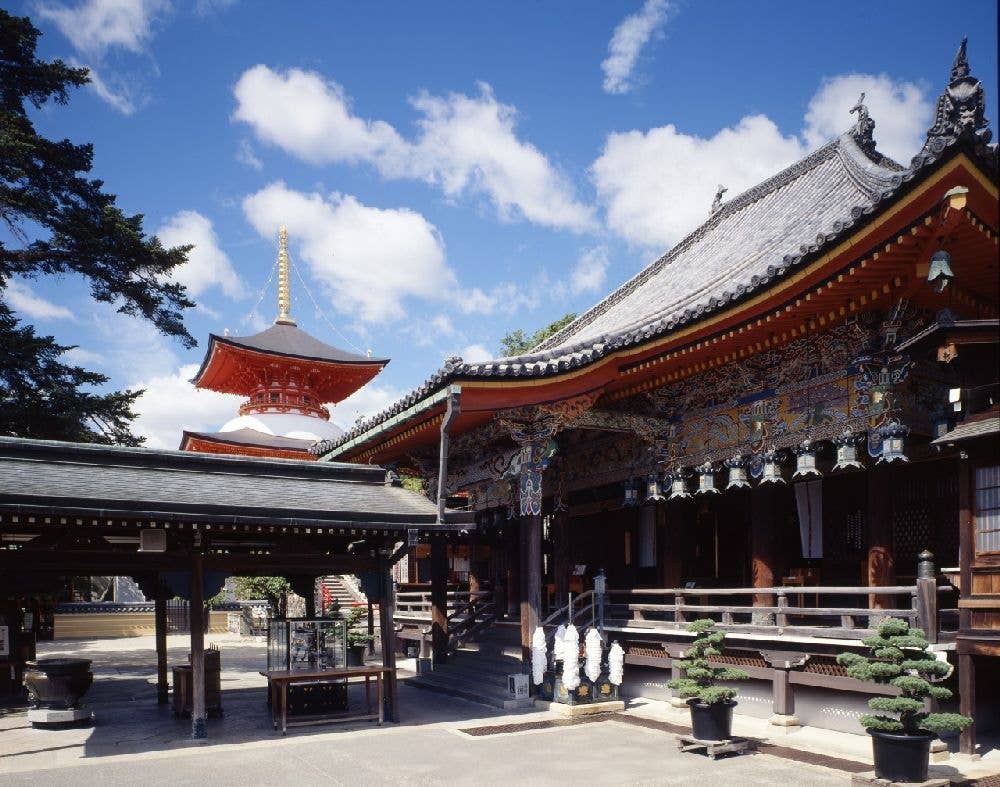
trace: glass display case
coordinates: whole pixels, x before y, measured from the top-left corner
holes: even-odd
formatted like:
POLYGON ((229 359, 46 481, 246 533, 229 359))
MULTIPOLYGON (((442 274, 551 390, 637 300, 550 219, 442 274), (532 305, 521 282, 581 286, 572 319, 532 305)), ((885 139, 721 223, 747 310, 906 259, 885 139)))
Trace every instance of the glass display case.
POLYGON ((345 621, 322 618, 269 619, 268 630, 267 671, 284 670, 313 671, 346 666, 347 626, 345 621))

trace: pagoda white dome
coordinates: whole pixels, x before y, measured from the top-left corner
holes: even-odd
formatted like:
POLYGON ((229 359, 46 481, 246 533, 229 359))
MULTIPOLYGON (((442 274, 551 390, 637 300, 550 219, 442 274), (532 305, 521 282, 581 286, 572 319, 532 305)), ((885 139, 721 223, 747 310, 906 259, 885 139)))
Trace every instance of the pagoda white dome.
POLYGON ((334 440, 343 435, 343 431, 334 424, 321 418, 294 413, 259 413, 239 416, 229 421, 220 428, 219 432, 229 432, 241 429, 251 429, 268 435, 313 441, 334 440))

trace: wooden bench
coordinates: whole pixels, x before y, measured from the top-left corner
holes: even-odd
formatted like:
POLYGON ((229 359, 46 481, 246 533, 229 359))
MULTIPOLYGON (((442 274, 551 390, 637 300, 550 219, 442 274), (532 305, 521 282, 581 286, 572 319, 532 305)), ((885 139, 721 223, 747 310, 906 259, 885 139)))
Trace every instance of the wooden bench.
MULTIPOLYGON (((263 671, 259 673, 268 679, 271 704, 273 728, 277 730, 280 717, 282 735, 286 734, 288 727, 366 720, 375 720, 380 727, 384 717, 385 690, 384 681, 393 671, 390 667, 375 665, 333 668, 313 671, 295 670, 263 671), (364 678, 367 712, 363 714, 340 713, 315 716, 289 721, 287 715, 289 686, 335 680, 343 680, 349 683, 352 678, 364 678), (377 699, 377 713, 371 711, 371 680, 374 676, 376 681, 377 699)), ((389 700, 395 704, 395 696, 389 700)))

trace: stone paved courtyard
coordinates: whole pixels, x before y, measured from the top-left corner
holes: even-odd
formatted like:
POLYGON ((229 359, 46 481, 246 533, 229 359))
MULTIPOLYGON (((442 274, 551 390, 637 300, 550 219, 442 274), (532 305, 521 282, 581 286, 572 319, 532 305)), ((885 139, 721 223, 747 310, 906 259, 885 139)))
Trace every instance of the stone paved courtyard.
MULTIPOLYGON (((513 714, 401 685, 402 724, 379 727, 364 723, 298 728, 284 738, 272 731, 265 703, 265 682, 257 672, 265 666, 265 645, 228 635, 208 636, 222 650, 224 719, 209 720, 209 740, 194 742, 189 736, 190 723, 155 703, 155 661, 152 637, 79 642, 42 643, 39 655, 72 654, 94 659, 95 682, 86 699, 96 718, 92 726, 50 730, 32 729, 22 709, 0 710, 0 774, 9 785, 55 785, 300 784, 311 782, 341 784, 692 784, 709 779, 720 785, 848 785, 851 771, 865 766, 865 738, 834 733, 801 734, 807 749, 833 756, 826 768, 788 750, 765 746, 767 752, 712 761, 695 754, 680 754, 673 735, 663 728, 685 724, 685 715, 661 703, 633 704, 625 718, 567 726, 525 729, 556 717, 535 710, 513 714), (506 732, 473 735, 462 730, 505 725, 506 732)), ((169 637, 169 664, 186 662, 187 637, 169 637)), ((736 732, 751 736, 755 720, 739 721, 736 732)), ((362 688, 357 687, 352 696, 360 703, 362 688)))

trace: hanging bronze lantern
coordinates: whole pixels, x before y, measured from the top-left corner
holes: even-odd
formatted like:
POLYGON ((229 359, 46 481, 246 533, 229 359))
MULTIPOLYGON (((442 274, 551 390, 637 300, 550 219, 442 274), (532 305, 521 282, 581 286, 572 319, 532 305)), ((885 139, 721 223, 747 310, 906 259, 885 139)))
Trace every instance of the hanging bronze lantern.
POLYGON ((696 469, 698 476, 698 488, 695 494, 719 494, 719 490, 715 486, 715 470, 711 462, 706 462, 696 469))
POLYGON ((780 452, 772 449, 764 455, 763 471, 762 473, 761 484, 785 484, 786 482, 782 475, 780 459, 780 452))
POLYGON ((887 423, 881 428, 880 433, 882 440, 882 452, 877 461, 887 463, 898 461, 905 462, 909 461, 904 452, 904 439, 910 429, 896 419, 887 423))
POLYGON ((860 437, 849 429, 833 440, 836 447, 836 462, 833 468, 835 471, 855 469, 864 469, 863 463, 858 460, 857 451, 857 447, 860 437))
POLYGON ((634 478, 630 476, 624 483, 624 498, 623 503, 625 507, 634 507, 638 502, 638 486, 634 478))
POLYGON ((666 499, 662 493, 662 485, 660 477, 658 473, 654 472, 647 475, 646 486, 646 493, 645 504, 654 504, 666 499))
POLYGON ((747 460, 743 455, 738 453, 733 457, 726 461, 725 463, 729 470, 729 475, 727 489, 733 489, 750 488, 751 485, 747 473, 747 460))
POLYGON ((817 468, 816 463, 816 446, 812 441, 806 440, 801 443, 795 448, 796 460, 796 468, 793 474, 793 479, 798 479, 812 477, 819 477, 822 475, 817 468))
POLYGON ((670 479, 670 489, 669 500, 690 498, 691 494, 687 491, 685 479, 686 474, 683 469, 679 468, 667 474, 670 479))

